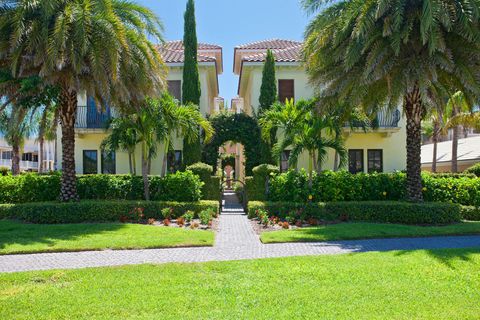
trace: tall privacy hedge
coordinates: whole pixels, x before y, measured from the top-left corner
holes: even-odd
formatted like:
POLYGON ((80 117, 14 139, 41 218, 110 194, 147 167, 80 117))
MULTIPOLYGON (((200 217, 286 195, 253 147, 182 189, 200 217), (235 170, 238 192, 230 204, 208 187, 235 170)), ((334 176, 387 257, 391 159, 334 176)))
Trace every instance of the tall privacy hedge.
MULTIPOLYGON (((360 174, 351 174, 345 171, 337 172, 327 171, 314 175, 312 191, 308 186, 308 176, 306 172, 302 171, 290 171, 286 173, 270 176, 269 189, 267 200, 277 202, 306 202, 312 196, 312 201, 321 202, 389 200, 396 201, 405 199, 406 174, 402 173, 360 174)), ((463 176, 435 175, 423 173, 423 190, 425 202, 445 202, 456 203, 468 206, 480 206, 480 179, 472 176, 463 176)), ((255 192, 248 191, 249 184, 247 184, 247 191, 249 195, 249 200, 264 200, 265 197, 255 196, 262 192, 265 194, 265 189, 258 190, 261 184, 258 182, 250 184, 255 192)))
POLYGON ((204 183, 202 187, 202 199, 207 200, 220 200, 220 177, 212 176, 213 172, 213 166, 203 163, 196 163, 185 168, 190 171, 199 176, 201 181, 204 183))
MULTIPOLYGON (((23 203, 49 201, 54 201, 58 199, 60 187, 60 174, 47 175, 29 174, 24 174, 17 176, 0 176, 0 203, 23 203)), ((81 200, 143 200, 143 185, 141 176, 123 175, 79 175, 77 181, 77 188, 81 200)), ((190 202, 199 201, 203 195, 201 191, 203 184, 199 177, 190 171, 186 171, 168 175, 165 177, 153 176, 149 177, 151 185, 150 184, 151 198, 154 201, 169 201, 190 202)))

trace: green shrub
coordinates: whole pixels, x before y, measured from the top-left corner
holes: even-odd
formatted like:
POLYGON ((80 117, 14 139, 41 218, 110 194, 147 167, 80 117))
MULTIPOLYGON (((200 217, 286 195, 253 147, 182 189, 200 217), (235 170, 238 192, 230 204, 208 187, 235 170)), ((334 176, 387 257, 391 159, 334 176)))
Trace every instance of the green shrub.
MULTIPOLYGON (((276 202, 296 202, 305 203, 311 195, 314 202, 359 201, 376 201, 380 200, 401 201, 405 199, 406 173, 392 173, 352 174, 344 171, 337 172, 327 171, 314 175, 312 190, 308 186, 308 175, 304 170, 292 171, 270 177, 268 200, 276 202)), ((446 202, 477 206, 480 206, 480 179, 469 176, 435 175, 424 173, 423 178, 425 200, 431 202, 446 202)), ((261 185, 254 182, 247 184, 247 192, 261 193, 261 185)), ((257 200, 260 198, 248 198, 252 200, 257 200)))
MULTIPOLYGON (((0 203, 27 203, 34 202, 53 201, 57 200, 60 190, 60 174, 42 175, 32 173, 16 176, 0 176, 0 203)), ((83 200, 139 200, 143 199, 143 184, 141 176, 123 175, 79 175, 77 179, 77 187, 79 196, 83 200)), ((150 181, 151 199, 158 201, 170 201, 193 202, 201 199, 201 193, 202 183, 198 176, 189 171, 167 175, 166 177, 153 176, 149 177, 150 181)))
POLYGON ((195 212, 191 211, 192 210, 187 210, 183 215, 182 217, 184 218, 186 222, 191 222, 193 219, 195 215, 195 212))
POLYGON ((465 171, 464 173, 474 174, 475 176, 480 177, 480 163, 478 163, 474 165, 466 170, 465 171))
POLYGON ((16 219, 31 223, 51 224, 64 223, 105 222, 113 222, 118 221, 123 217, 136 208, 144 208, 145 219, 153 218, 159 220, 165 218, 161 211, 166 208, 169 210, 172 209, 172 218, 176 218, 181 216, 187 211, 192 211, 197 215, 204 210, 212 210, 212 212, 218 212, 218 201, 202 201, 189 203, 145 201, 97 201, 87 200, 74 203, 47 202, 41 203, 9 204, 0 205, 0 218, 16 219))
POLYGON ((469 206, 463 206, 462 209, 462 217, 464 220, 475 221, 480 221, 480 209, 479 207, 469 206))
POLYGON ((215 211, 214 211, 211 209, 205 209, 207 210, 203 210, 198 214, 201 224, 206 225, 212 220, 215 215, 215 211))
POLYGON ((263 201, 267 199, 267 193, 266 189, 267 183, 270 184, 271 177, 278 175, 279 171, 279 167, 268 164, 263 164, 256 167, 252 169, 253 177, 246 177, 245 182, 246 193, 249 200, 254 200, 263 201))
POLYGON ((6 176, 10 174, 10 169, 9 167, 1 166, 0 167, 0 175, 2 176, 6 176))
POLYGON ((212 176, 213 172, 213 167, 207 164, 203 163, 196 163, 186 168, 186 169, 192 172, 200 177, 200 179, 204 184, 202 188, 202 199, 207 200, 220 200, 220 177, 212 176))
POLYGON ((460 205, 444 203, 416 203, 385 201, 363 201, 361 202, 340 202, 303 204, 299 203, 259 202, 250 202, 248 208, 248 213, 250 218, 255 217, 259 210, 267 210, 271 216, 275 216, 285 219, 289 216, 292 211, 301 211, 302 219, 314 218, 326 221, 363 221, 381 223, 394 223, 419 225, 426 224, 447 224, 461 221, 462 208, 460 205))

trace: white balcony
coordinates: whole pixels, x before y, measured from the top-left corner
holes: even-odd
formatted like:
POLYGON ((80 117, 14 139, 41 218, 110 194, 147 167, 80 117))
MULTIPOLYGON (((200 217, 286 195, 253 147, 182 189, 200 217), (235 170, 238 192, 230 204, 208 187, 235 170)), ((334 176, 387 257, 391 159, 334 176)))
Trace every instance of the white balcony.
MULTIPOLYGON (((20 170, 23 171, 37 171, 38 169, 38 162, 32 161, 20 161, 20 170)), ((0 159, 0 167, 6 167, 11 168, 12 164, 12 160, 10 159, 0 159)))

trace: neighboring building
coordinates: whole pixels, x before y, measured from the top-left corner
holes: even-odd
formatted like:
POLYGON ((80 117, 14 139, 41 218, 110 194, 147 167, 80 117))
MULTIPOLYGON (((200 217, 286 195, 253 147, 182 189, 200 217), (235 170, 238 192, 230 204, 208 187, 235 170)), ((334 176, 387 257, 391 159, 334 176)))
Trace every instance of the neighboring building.
MULTIPOLYGON (((480 135, 459 139, 458 150, 458 170, 462 172, 480 161, 480 135)), ((438 143, 437 148, 437 172, 447 172, 451 171, 452 151, 452 140, 438 143)), ((421 155, 422 163, 422 170, 431 171, 433 158, 433 144, 422 145, 422 151, 421 155)))
MULTIPOLYGON (((276 61, 276 76, 279 100, 292 99, 296 100, 313 98, 315 89, 309 84, 308 77, 302 64, 301 57, 302 42, 274 39, 240 45, 235 48, 234 61, 234 73, 239 75, 238 97, 232 101, 232 106, 237 112, 240 110, 249 114, 258 113, 260 90, 262 79, 262 71, 268 49, 272 50, 276 61)), ((349 160, 348 169, 352 172, 365 172, 380 171, 389 172, 397 170, 404 170, 406 166, 406 130, 405 119, 401 117, 401 113, 398 109, 396 112, 385 112, 378 115, 378 129, 374 131, 350 130, 349 126, 345 126, 346 147, 349 154, 349 160)), ((334 155, 333 150, 322 168, 327 169, 334 169, 334 155)), ((284 171, 287 167, 289 151, 285 151, 279 164, 284 171)), ((300 168, 307 168, 308 158, 304 155, 300 160, 298 166, 300 168)))
MULTIPOLYGON (((39 144, 33 139, 26 139, 21 156, 20 167, 20 171, 38 171, 39 165, 39 144)), ((55 141, 50 141, 44 143, 44 150, 43 165, 44 171, 51 171, 55 170, 54 162, 55 163, 55 141)), ((12 164, 12 148, 0 135, 0 167, 6 167, 11 168, 12 164)))
MULTIPOLYGON (((105 124, 109 119, 118 115, 114 108, 107 107, 102 113, 98 112, 93 99, 88 98, 84 94, 79 96, 76 129, 76 141, 75 150, 76 172, 80 174, 94 174, 98 173, 125 174, 129 173, 128 153, 120 151, 109 154, 102 151, 100 147, 102 141, 108 134, 105 129, 105 124)), ((211 114, 219 111, 223 101, 219 96, 218 75, 223 72, 223 55, 221 46, 199 43, 198 54, 199 75, 201 86, 200 110, 203 115, 211 114)), ((182 86, 184 57, 183 50, 183 45, 181 41, 171 41, 166 43, 158 48, 168 69, 167 79, 169 92, 180 101, 182 101, 182 86)), ((180 167, 183 159, 183 140, 179 137, 173 143, 175 151, 170 154, 168 160, 168 169, 173 170, 180 167)), ((161 174, 164 147, 160 147, 157 157, 152 161, 151 174, 161 174)), ((138 147, 136 153, 137 172, 141 172, 140 147, 138 147)), ((61 133, 59 129, 57 157, 61 160, 61 133)), ((61 161, 59 161, 57 169, 61 169, 61 161)))

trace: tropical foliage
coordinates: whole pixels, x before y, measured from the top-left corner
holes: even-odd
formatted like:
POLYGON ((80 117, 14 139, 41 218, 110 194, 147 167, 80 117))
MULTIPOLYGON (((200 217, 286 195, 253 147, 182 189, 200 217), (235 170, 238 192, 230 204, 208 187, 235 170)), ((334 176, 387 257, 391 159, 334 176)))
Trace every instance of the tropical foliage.
POLYGON ((310 186, 311 186, 313 170, 318 172, 321 171, 322 165, 327 158, 329 149, 335 151, 339 156, 340 161, 339 166, 341 167, 345 164, 347 154, 344 145, 343 137, 339 134, 335 134, 338 130, 338 123, 327 114, 317 112, 315 101, 300 101, 295 104, 292 99, 284 104, 277 103, 269 110, 264 113, 260 120, 264 139, 270 139, 272 130, 279 130, 283 133, 273 147, 273 156, 278 159, 287 148, 291 148, 289 159, 289 167, 295 167, 298 162, 299 158, 304 152, 308 154, 308 169, 310 186))
POLYGON ((131 171, 135 172, 134 169, 136 163, 135 156, 136 145, 140 145, 141 152, 142 174, 144 182, 145 199, 149 200, 150 196, 148 175, 150 174, 151 161, 157 155, 160 144, 163 144, 164 150, 164 157, 162 167, 163 176, 166 174, 167 158, 168 152, 173 149, 172 143, 176 135, 185 137, 186 141, 194 141, 199 139, 199 128, 200 126, 205 134, 205 140, 208 141, 213 136, 214 131, 208 120, 203 117, 196 106, 190 104, 189 106, 178 105, 177 101, 168 93, 164 93, 160 98, 156 99, 149 98, 144 101, 138 111, 134 113, 126 115, 112 121, 112 132, 103 142, 103 146, 111 150, 124 149, 129 153, 130 159, 131 171))
POLYGON ((312 21, 306 30, 305 61, 311 81, 319 90, 321 105, 334 107, 339 103, 353 107, 359 106, 368 111, 375 111, 386 106, 392 110, 401 105, 407 120, 407 194, 409 200, 422 201, 421 161, 420 157, 421 141, 421 121, 426 109, 432 105, 432 101, 448 97, 448 92, 462 91, 469 101, 480 95, 479 81, 480 77, 479 8, 478 3, 467 0, 395 0, 391 1, 379 0, 368 1, 356 0, 339 2, 326 0, 303 0, 306 10, 313 13, 323 9, 312 21))
POLYGON ((0 66, 9 66, 13 78, 34 75, 42 76, 42 80, 59 88, 59 114, 62 130, 62 178, 61 201, 77 200, 75 168, 75 133, 74 128, 76 115, 78 94, 84 92, 95 99, 99 107, 107 103, 121 107, 123 102, 129 102, 139 99, 143 99, 145 95, 158 93, 164 86, 164 72, 160 55, 151 40, 160 40, 162 27, 159 19, 153 12, 133 2, 118 0, 48 0, 42 1, 12 0, 2 4, 0 14, 0 66))

